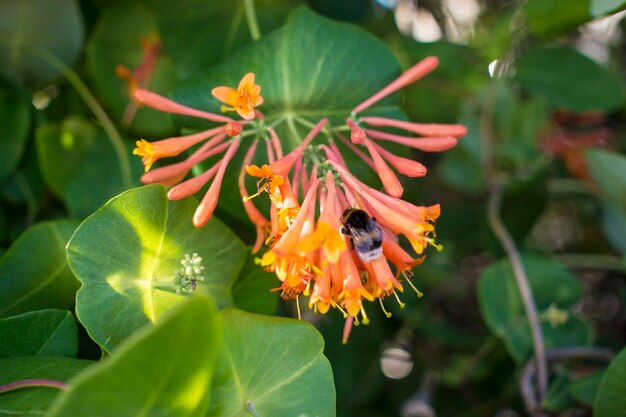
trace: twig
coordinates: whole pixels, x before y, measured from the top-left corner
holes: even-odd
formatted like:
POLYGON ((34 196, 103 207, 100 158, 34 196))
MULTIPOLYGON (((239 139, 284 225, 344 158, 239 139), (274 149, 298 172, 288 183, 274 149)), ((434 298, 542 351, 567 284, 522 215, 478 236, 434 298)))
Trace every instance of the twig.
MULTIPOLYGON (((591 347, 575 347, 571 348, 550 349, 546 353, 546 357, 549 362, 560 361, 570 359, 594 359, 609 362, 613 359, 614 353, 610 350, 605 348, 591 347)), ((520 384, 522 397, 528 414, 536 415, 541 412, 540 407, 541 402, 536 396, 533 387, 532 381, 536 370, 534 358, 531 358, 525 365, 520 376, 520 384)))
POLYGON ((24 380, 16 381, 0 386, 0 393, 3 393, 23 388, 34 387, 46 387, 60 389, 62 390, 67 388, 69 386, 65 383, 60 381, 44 379, 26 379, 24 380))
POLYGON ((547 363, 542 331, 539 320, 536 304, 532 293, 527 275, 521 259, 521 256, 513 240, 501 219, 499 212, 502 200, 502 188, 500 184, 494 183, 490 189, 488 205, 488 219, 491 227, 504 249, 510 261, 519 292, 523 303, 526 315, 528 319, 533 341, 537 371, 537 385, 539 397, 543 398, 547 388, 547 382, 548 378, 547 369, 547 363))

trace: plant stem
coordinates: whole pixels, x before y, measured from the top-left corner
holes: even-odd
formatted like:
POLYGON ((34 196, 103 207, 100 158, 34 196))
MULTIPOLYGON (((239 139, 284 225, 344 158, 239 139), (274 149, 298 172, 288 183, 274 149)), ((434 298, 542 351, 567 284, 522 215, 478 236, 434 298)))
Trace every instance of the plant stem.
MULTIPOLYGON (((609 363, 614 357, 614 353, 609 349, 597 347, 574 347, 570 348, 560 348, 548 350, 546 353, 547 360, 551 362, 572 359, 584 359, 597 360, 609 363)), ((522 397, 526 408, 529 414, 537 414, 540 407, 540 401, 535 397, 532 386, 532 381, 535 371, 535 362, 532 357, 521 370, 520 377, 520 382, 522 397)))
POLYGON ((28 49, 55 68, 61 73, 74 88, 99 121, 110 140, 116 154, 120 168, 123 186, 129 188, 132 182, 132 178, 129 160, 123 140, 112 121, 79 76, 69 67, 54 55, 46 50, 33 45, 25 45, 28 49))
POLYGON ((561 255, 553 255, 552 259, 562 264, 566 267, 572 269, 590 269, 607 270, 622 273, 626 273, 626 261, 618 257, 610 255, 577 254, 576 254, 565 254, 561 255))
POLYGON ((505 226, 499 214, 502 200, 502 188, 500 184, 495 183, 491 186, 487 210, 489 223, 493 231, 503 247, 512 266, 513 272, 529 323, 533 342, 537 372, 537 383, 539 398, 543 398, 547 388, 548 373, 547 372, 547 362, 543 337, 536 305, 530 286, 529 281, 518 250, 516 245, 505 226))
POLYGON ((257 18, 255 9, 254 0, 243 0, 245 10, 246 14, 246 18, 248 25, 251 37, 253 41, 257 41, 261 38, 261 34, 257 18))
POLYGON ((0 393, 4 393, 18 389, 32 387, 45 387, 54 388, 62 390, 66 389, 68 385, 65 383, 60 381, 44 379, 26 379, 24 380, 16 381, 0 386, 0 393))
POLYGON ((548 369, 545 351, 545 344, 534 297, 531 290, 528 277, 522 262, 520 252, 503 222, 500 216, 500 212, 502 200, 502 183, 495 170, 494 157, 494 146, 496 134, 493 125, 496 95, 496 86, 492 81, 481 110, 480 124, 481 166, 486 183, 490 185, 487 212, 488 219, 490 226, 503 248, 512 266, 513 272, 529 324, 532 337, 537 373, 537 388, 540 405, 547 389, 548 379, 548 369))

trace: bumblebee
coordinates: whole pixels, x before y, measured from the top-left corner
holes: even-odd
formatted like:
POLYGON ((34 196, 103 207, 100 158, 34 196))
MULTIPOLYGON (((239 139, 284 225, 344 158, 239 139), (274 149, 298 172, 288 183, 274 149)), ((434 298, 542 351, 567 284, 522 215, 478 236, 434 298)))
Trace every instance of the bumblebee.
POLYGON ((382 250, 383 230, 376 220, 368 215, 365 211, 355 208, 348 208, 343 213, 340 220, 342 224, 340 232, 349 238, 350 246, 356 253, 362 262, 369 262, 379 258, 382 254, 382 250))

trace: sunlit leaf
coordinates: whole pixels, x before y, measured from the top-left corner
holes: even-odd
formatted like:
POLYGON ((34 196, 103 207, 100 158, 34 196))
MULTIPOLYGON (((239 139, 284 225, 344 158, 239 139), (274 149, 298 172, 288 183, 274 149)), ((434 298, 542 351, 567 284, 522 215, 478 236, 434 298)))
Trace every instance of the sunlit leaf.
POLYGON ((215 308, 206 295, 191 298, 153 327, 149 325, 120 345, 111 357, 80 374, 70 381, 70 388, 58 396, 47 416, 71 417, 76 416, 128 417, 175 416, 180 417, 203 416, 208 402, 215 357, 220 345, 220 328, 215 316, 215 308))
POLYGON ((156 321, 161 314, 187 297, 177 293, 173 282, 175 270, 181 267, 180 261, 188 254, 198 253, 203 259, 205 282, 197 282, 197 291, 210 293, 220 307, 233 305, 231 289, 246 257, 246 248, 232 231, 215 218, 201 229, 194 228, 191 219, 198 203, 192 198, 169 203, 164 187, 152 185, 130 190, 114 198, 81 224, 68 245, 68 258, 71 268, 83 285, 77 295, 77 315, 95 341, 108 352, 135 330, 145 324, 156 321))
POLYGON ((36 309, 51 308, 71 309, 74 304, 75 292, 79 285, 68 266, 65 253, 65 246, 77 226, 77 222, 66 220, 58 220, 40 223, 30 228, 18 238, 0 260, 0 317, 5 317, 36 309))
POLYGON ((317 331, 307 323, 290 319, 266 317, 231 309, 221 312, 221 320, 224 331, 224 341, 217 363, 208 415, 218 417, 231 417, 248 415, 251 405, 262 416, 305 416, 314 417, 335 416, 335 393, 330 365, 323 355, 323 340, 317 331))
POLYGON ((73 316, 69 311, 57 310, 39 310, 3 319, 0 319, 0 333, 2 337, 0 341, 0 358, 22 356, 42 355, 76 357, 78 349, 78 340, 77 331, 73 316))

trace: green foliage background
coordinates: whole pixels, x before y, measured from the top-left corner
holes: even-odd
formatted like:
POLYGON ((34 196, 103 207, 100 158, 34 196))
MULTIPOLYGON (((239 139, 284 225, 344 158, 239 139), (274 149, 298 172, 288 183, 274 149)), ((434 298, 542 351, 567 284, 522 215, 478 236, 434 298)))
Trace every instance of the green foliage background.
MULTIPOLYGON (((603 65, 581 53, 583 41, 590 41, 588 21, 620 12, 626 4, 619 0, 478 1, 480 11, 463 42, 453 44, 451 36, 426 44, 401 33, 386 2, 298 0, 0 0, 0 386, 23 379, 50 379, 69 382, 65 391, 33 386, 0 394, 0 416, 103 416, 424 416, 433 409, 440 416, 542 415, 537 410, 563 415, 626 417, 626 316, 626 123, 624 83, 626 68, 624 22, 616 17, 616 37, 602 41, 603 65), (234 179, 243 156, 237 156, 225 179, 217 213, 207 226, 197 231, 191 224, 195 198, 170 203, 162 186, 140 186, 141 162, 130 154, 136 139, 156 140, 205 126, 198 121, 140 108, 130 127, 120 123, 129 101, 123 81, 114 74, 118 63, 134 69, 142 59, 141 39, 158 34, 162 45, 149 88, 194 108, 217 111, 220 105, 208 92, 215 85, 235 85, 245 72, 255 71, 265 99, 263 110, 289 150, 296 146, 308 129, 295 115, 313 123, 325 116, 341 123, 352 108, 426 55, 439 56, 437 71, 367 111, 425 123, 463 123, 469 131, 456 148, 443 154, 408 153, 429 168, 426 178, 404 181, 405 197, 414 204, 442 204, 436 235, 446 250, 431 254, 413 273, 424 298, 405 297, 406 307, 391 306, 391 319, 372 307, 370 325, 354 328, 348 346, 340 344, 344 318, 337 312, 305 316, 312 324, 294 319, 294 306, 278 300, 276 279, 256 266, 250 251, 254 230, 247 222, 234 179), (533 341, 511 263, 486 214, 497 188, 502 190, 501 217, 519 252, 536 305, 549 361, 549 387, 533 411, 523 388, 537 384, 524 376, 533 362, 533 341), (182 256, 193 253, 203 256, 207 279, 192 297, 172 291, 171 280, 182 256), (412 368, 403 378, 389 378, 389 365, 412 368), (248 20, 252 3, 261 35, 257 41, 248 20)), ((420 2, 450 34, 449 2, 420 2)), ((362 179, 377 187, 377 177, 355 159, 347 162, 362 179)))

